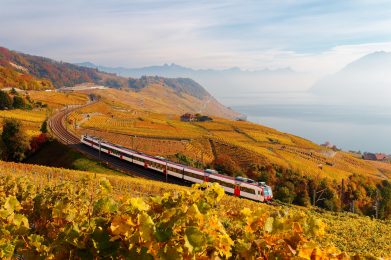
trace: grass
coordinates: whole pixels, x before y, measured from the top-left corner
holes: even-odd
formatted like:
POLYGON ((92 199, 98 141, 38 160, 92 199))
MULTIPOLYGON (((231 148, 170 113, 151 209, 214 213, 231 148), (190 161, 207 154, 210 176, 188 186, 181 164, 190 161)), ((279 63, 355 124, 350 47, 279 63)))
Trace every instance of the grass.
POLYGON ((24 163, 42 165, 46 166, 63 168, 76 170, 87 171, 111 175, 125 176, 125 174, 121 172, 112 169, 97 161, 93 160, 78 152, 77 152, 55 140, 51 140, 35 153, 26 159, 24 163))

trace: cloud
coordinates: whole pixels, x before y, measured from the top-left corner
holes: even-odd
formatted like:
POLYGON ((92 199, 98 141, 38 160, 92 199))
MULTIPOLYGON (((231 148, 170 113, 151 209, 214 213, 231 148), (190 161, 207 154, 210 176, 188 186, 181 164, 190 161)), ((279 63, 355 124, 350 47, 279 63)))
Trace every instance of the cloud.
POLYGON ((89 61, 104 65, 136 67, 172 62, 196 68, 224 68, 238 66, 247 69, 275 68, 289 66, 296 70, 310 72, 316 75, 332 73, 360 56, 379 49, 390 50, 391 6, 388 1, 277 1, 174 1, 135 1, 115 0, 111 1, 97 0, 92 1, 72 0, 63 1, 57 0, 3 0, 0 12, 0 44, 9 48, 71 62, 89 61))

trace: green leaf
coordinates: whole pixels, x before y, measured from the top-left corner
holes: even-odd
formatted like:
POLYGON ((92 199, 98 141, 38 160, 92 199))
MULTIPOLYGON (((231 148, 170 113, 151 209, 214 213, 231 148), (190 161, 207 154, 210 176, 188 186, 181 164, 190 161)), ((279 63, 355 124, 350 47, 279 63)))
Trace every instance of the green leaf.
POLYGON ((207 241, 205 236, 197 227, 191 226, 192 227, 188 227, 185 232, 185 245, 189 250, 191 252, 196 251, 201 251, 204 246, 206 245, 206 241, 207 241))
POLYGON ((138 222, 140 226, 140 234, 142 238, 146 241, 152 241, 153 235, 155 231, 155 227, 154 223, 152 219, 146 212, 141 212, 143 213, 138 214, 138 222))
POLYGON ((3 260, 3 258, 8 259, 9 257, 9 259, 13 256, 15 248, 15 245, 9 242, 4 241, 0 240, 0 256, 3 260))
POLYGON ((158 242, 165 242, 169 240, 172 235, 172 229, 171 227, 167 227, 167 225, 163 224, 159 224, 158 226, 157 224, 155 235, 157 239, 158 242))
POLYGON ((152 255, 148 253, 148 249, 145 247, 141 247, 143 248, 139 249, 135 247, 134 246, 130 252, 128 260, 129 259, 146 260, 152 260, 154 259, 152 255))
POLYGON ((28 220, 24 215, 20 214, 15 214, 13 218, 13 224, 17 226, 18 227, 22 226, 26 228, 29 228, 29 225, 28 220))
POLYGON ((97 252, 100 257, 107 257, 114 256, 118 249, 120 245, 119 246, 119 241, 111 241, 111 237, 107 230, 102 228, 103 227, 97 227, 91 235, 91 238, 94 246, 97 251, 97 252))
POLYGON ((130 201, 130 203, 132 206, 140 211, 146 211, 150 209, 148 208, 150 208, 148 204, 146 204, 142 198, 131 198, 130 201))
POLYGON ((267 232, 271 233, 273 231, 273 227, 274 219, 273 217, 268 217, 265 222, 264 229, 267 232))
POLYGON ((99 184, 99 188, 100 186, 101 191, 103 194, 107 194, 112 192, 112 186, 110 182, 105 178, 101 178, 99 184))
POLYGON ((109 197, 105 197, 98 200, 94 205, 94 213, 97 214, 101 214, 112 213, 118 210, 118 208, 117 204, 115 200, 109 197))
POLYGON ((6 200, 3 207, 4 207, 4 209, 11 213, 15 211, 17 211, 21 209, 23 207, 21 207, 19 202, 16 197, 12 196, 8 196, 6 200))

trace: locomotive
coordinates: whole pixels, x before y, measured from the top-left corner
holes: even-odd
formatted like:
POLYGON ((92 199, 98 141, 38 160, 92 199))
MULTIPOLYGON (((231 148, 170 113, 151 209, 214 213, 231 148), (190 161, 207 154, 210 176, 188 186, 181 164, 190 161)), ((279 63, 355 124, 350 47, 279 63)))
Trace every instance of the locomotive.
POLYGON ((216 171, 211 169, 203 170, 176 163, 159 156, 152 156, 111 143, 105 141, 93 136, 85 135, 81 135, 81 143, 82 143, 92 148, 120 159, 143 167, 193 183, 216 182, 222 186, 226 193, 260 202, 267 202, 272 200, 273 196, 271 187, 262 182, 256 182, 250 179, 241 177, 232 177, 220 174, 216 171))

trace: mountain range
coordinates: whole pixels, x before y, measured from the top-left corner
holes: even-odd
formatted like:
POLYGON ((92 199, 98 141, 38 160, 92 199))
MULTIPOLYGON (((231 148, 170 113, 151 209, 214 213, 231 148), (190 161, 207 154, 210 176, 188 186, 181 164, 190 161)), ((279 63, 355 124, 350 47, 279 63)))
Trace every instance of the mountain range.
POLYGON ((111 67, 97 65, 90 62, 78 63, 78 65, 96 69, 110 73, 114 73, 118 75, 130 77, 153 76, 171 77, 176 78, 178 77, 191 78, 198 82, 214 95, 218 97, 223 97, 230 94, 240 93, 270 91, 295 90, 302 90, 311 83, 307 74, 297 72, 288 67, 273 70, 269 69, 257 70, 252 71, 248 70, 243 70, 237 67, 219 70, 215 69, 194 69, 174 64, 166 64, 159 66, 151 66, 139 68, 111 67))
POLYGON ((389 99, 391 96, 391 53, 381 51, 369 54, 349 64, 337 73, 326 77, 315 83, 311 89, 311 92, 317 95, 330 99, 337 99, 357 103, 377 104, 386 102, 389 103, 389 99))
POLYGON ((222 105, 202 86, 192 79, 183 77, 179 78, 171 78, 156 76, 149 76, 133 77, 119 76, 113 73, 101 71, 100 69, 87 67, 64 62, 56 61, 49 58, 31 55, 13 51, 0 46, 0 88, 6 88, 13 87, 26 90, 40 90, 58 88, 65 88, 87 83, 95 85, 103 85, 111 88, 125 90, 119 93, 115 92, 117 96, 129 96, 129 93, 137 92, 137 100, 143 103, 144 109, 152 109, 153 104, 159 104, 160 109, 172 113, 183 113, 188 112, 197 113, 201 112, 208 115, 231 118, 241 115, 222 105), (151 100, 147 104, 142 100, 151 100))

